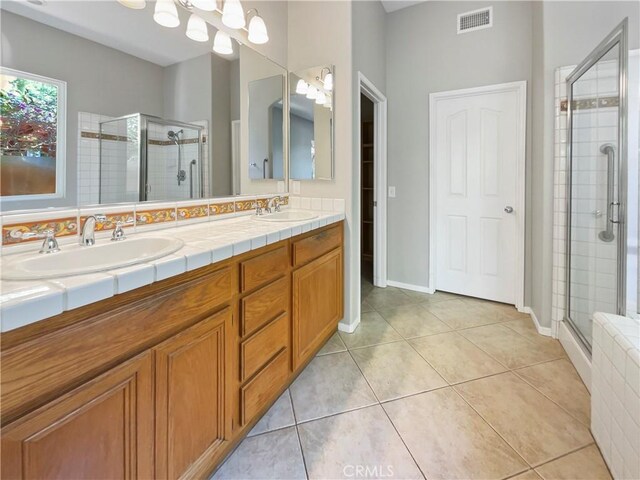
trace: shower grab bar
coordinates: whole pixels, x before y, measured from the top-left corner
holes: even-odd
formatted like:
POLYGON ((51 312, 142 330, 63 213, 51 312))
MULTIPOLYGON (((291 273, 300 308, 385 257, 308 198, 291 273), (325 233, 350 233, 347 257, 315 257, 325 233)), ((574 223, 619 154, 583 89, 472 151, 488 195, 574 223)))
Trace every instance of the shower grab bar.
POLYGON ((615 146, 609 142, 600 146, 600 152, 607 155, 607 208, 606 229, 602 231, 598 234, 599 239, 605 242, 612 242, 615 237, 613 231, 613 225, 620 222, 614 219, 613 214, 613 206, 618 206, 620 202, 615 202, 613 197, 614 193, 615 146))
POLYGON ((190 174, 190 198, 194 199, 194 175, 193 170, 196 164, 197 163, 195 159, 192 159, 189 166, 190 174))

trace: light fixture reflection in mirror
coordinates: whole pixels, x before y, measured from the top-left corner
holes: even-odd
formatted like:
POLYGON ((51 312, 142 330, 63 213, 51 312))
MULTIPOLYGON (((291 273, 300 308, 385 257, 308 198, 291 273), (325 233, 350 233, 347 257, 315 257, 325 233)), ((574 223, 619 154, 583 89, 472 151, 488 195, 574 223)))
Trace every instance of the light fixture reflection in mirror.
POLYGON ((186 36, 191 39, 198 42, 207 42, 209 39, 208 31, 206 22, 200 17, 192 12, 187 24, 186 36))
POLYGON ((176 6, 173 0, 157 0, 156 3, 153 17, 156 22, 162 26, 172 28, 179 26, 180 22, 178 15, 176 6))
POLYGON ((333 67, 314 67, 303 71, 290 73, 289 116, 289 170, 291 179, 300 180, 328 180, 333 178, 333 67))
POLYGON ((223 31, 219 30, 215 35, 214 39, 213 50, 215 52, 222 55, 229 55, 233 54, 233 47, 232 42, 230 36, 223 31))
POLYGON ((118 0, 119 3, 128 8, 133 9, 144 9, 146 5, 146 0, 118 0))
POLYGON ((240 29, 245 27, 246 23, 244 14, 242 6, 239 0, 225 0, 222 12, 222 21, 224 25, 230 28, 235 29, 240 29))

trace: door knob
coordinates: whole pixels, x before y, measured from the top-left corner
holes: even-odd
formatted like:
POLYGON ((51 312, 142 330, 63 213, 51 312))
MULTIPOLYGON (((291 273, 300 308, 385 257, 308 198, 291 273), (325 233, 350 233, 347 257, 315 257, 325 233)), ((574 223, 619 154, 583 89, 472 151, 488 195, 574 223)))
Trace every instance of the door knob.
POLYGON ((514 210, 512 206, 506 206, 504 209, 505 212, 509 214, 513 213, 514 210))

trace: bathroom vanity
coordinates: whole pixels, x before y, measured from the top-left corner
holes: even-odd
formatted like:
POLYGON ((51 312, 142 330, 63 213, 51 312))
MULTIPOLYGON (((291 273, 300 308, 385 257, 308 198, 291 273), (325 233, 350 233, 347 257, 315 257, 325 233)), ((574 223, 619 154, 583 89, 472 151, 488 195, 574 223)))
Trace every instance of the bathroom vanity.
POLYGON ((336 329, 343 315, 343 221, 337 221, 247 252, 3 333, 1 354, 2 478, 206 478, 285 390, 336 329))

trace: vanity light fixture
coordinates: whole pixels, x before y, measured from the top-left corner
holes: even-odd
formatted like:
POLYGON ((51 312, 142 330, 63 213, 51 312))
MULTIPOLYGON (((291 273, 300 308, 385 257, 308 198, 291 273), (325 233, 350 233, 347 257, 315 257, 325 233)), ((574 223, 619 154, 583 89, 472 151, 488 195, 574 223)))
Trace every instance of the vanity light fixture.
POLYGON ((229 55, 233 54, 233 48, 230 36, 226 33, 220 30, 218 30, 214 36, 213 51, 219 54, 225 55, 229 55))
POLYGON ((205 21, 199 16, 193 13, 192 13, 188 21, 187 25, 186 36, 191 39, 198 42, 205 42, 209 40, 207 25, 205 21))
POLYGON ((246 23, 243 9, 241 4, 239 0, 225 0, 222 12, 222 21, 224 25, 230 28, 236 29, 240 29, 245 27, 246 23))
POLYGON ((315 103, 319 105, 324 105, 326 101, 326 97, 325 93, 321 90, 319 90, 315 99, 315 103))
POLYGON ((299 79, 296 85, 296 93, 302 95, 306 95, 308 91, 309 87, 309 86, 303 79, 299 79))
POLYGON ((318 92, 317 88, 313 86, 310 85, 308 88, 306 96, 306 98, 313 100, 314 100, 317 98, 318 92))
POLYGON ((119 3, 128 8, 133 9, 144 9, 146 5, 146 0, 118 0, 119 3))
POLYGON ((176 6, 173 0, 157 0, 153 17, 156 22, 162 26, 172 28, 179 26, 180 22, 178 15, 176 6))
POLYGON ((332 91, 333 87, 333 76, 332 72, 328 67, 324 67, 321 71, 319 77, 316 77, 316 80, 320 81, 323 85, 325 90, 330 91, 332 91), (326 71, 325 70, 328 72, 323 75, 323 73, 326 71))
POLYGON ((264 21, 262 17, 258 13, 257 9, 252 9, 247 12, 247 16, 250 16, 252 12, 254 12, 253 17, 250 19, 248 29, 248 40, 255 44, 263 44, 267 43, 269 39, 266 26, 264 21))

